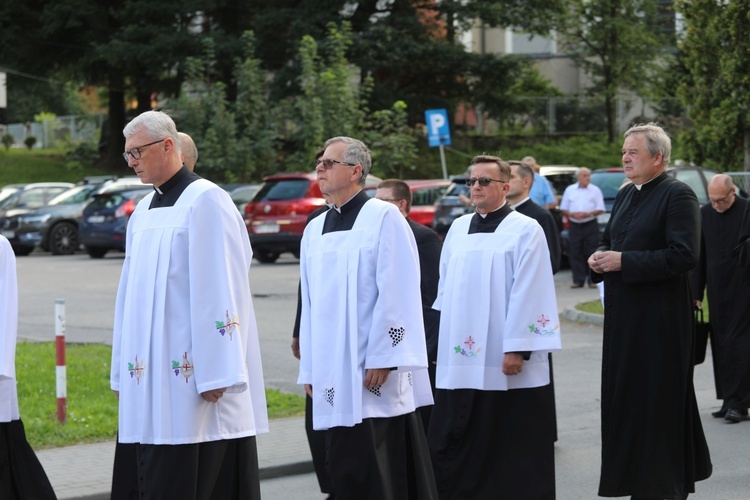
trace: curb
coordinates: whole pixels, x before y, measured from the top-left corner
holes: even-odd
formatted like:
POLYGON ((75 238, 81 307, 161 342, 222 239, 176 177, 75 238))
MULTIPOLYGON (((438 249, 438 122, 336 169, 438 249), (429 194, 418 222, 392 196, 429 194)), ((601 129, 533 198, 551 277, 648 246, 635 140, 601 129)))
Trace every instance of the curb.
POLYGON ((579 322, 588 323, 599 325, 603 325, 604 321, 604 315, 598 314, 590 313, 578 310, 574 308, 568 307, 563 311, 562 316, 566 319, 579 322))

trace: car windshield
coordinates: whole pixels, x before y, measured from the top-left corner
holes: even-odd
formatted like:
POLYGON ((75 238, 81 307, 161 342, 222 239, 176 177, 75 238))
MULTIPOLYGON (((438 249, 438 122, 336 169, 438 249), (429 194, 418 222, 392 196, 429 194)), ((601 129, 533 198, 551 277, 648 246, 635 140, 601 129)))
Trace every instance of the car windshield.
POLYGON ((13 194, 18 191, 16 189, 8 188, 3 188, 0 192, 0 205, 8 198, 13 195, 13 194))
POLYGON ((624 171, 612 171, 600 172, 594 171, 591 175, 591 182, 601 189, 604 199, 613 199, 616 197, 617 193, 626 177, 624 171))
POLYGON ((67 190, 51 199, 48 205, 60 205, 80 203, 86 201, 90 196, 96 186, 87 184, 71 188, 72 189, 67 190))
POLYGON ((253 199, 255 201, 264 201, 287 200, 305 197, 309 184, 309 180, 305 179, 282 179, 278 180, 269 180, 264 183, 256 195, 253 199))
POLYGON ((457 197, 462 194, 467 196, 470 192, 470 188, 465 184, 465 180, 463 177, 459 179, 454 179, 453 184, 449 185, 444 194, 446 197, 450 196, 457 197))

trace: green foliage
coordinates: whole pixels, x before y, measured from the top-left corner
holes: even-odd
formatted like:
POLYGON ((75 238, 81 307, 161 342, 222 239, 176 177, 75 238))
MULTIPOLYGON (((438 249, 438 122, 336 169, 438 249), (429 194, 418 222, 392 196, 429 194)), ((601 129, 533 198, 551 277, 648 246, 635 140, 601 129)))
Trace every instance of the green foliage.
POLYGON ((750 32, 747 21, 750 16, 750 2, 746 0, 719 2, 708 0, 676 1, 676 8, 683 15, 686 32, 681 45, 682 55, 680 62, 686 71, 676 93, 688 109, 692 127, 684 131, 683 138, 689 158, 699 164, 716 163, 720 170, 729 170, 750 169, 750 32))
MULTIPOLYGON (((110 388, 109 380, 111 356, 111 347, 97 344, 66 344, 67 401, 67 422, 59 425, 56 415, 55 342, 33 343, 19 342, 16 351, 16 372, 18 383, 19 408, 30 444, 36 449, 110 440, 116 437, 118 404, 116 397, 110 388)), ((269 388, 266 393, 269 418, 279 418, 304 414, 304 398, 269 388)))
POLYGON ((619 92, 630 90, 642 95, 648 92, 649 83, 658 72, 657 57, 664 43, 657 35, 653 19, 657 19, 658 0, 573 0, 568 14, 564 19, 562 46, 571 53, 575 61, 591 76, 593 83, 588 92, 604 97, 609 143, 617 143, 615 99, 619 92))
POLYGON ((15 141, 13 136, 10 134, 4 134, 2 137, 2 143, 5 147, 7 152, 12 145, 13 145, 15 141))
POLYGON ((36 143, 38 139, 34 136, 28 136, 24 139, 24 143, 27 148, 27 149, 31 150, 36 143))
MULTIPOLYGON (((12 149, 8 151, 0 150, 0 186, 15 183, 48 182, 52 181, 71 182, 79 182, 84 175, 112 175, 111 171, 95 166, 89 162, 81 162, 83 170, 70 170, 65 167, 69 151, 60 149, 35 149, 30 151, 26 149, 12 149)), ((119 175, 128 175, 127 170, 123 168, 119 175)))
POLYGON ((383 178, 397 178, 404 179, 413 178, 413 174, 416 168, 415 161, 418 154, 416 135, 415 131, 407 125, 406 104, 402 101, 397 101, 391 109, 376 111, 368 120, 368 127, 363 137, 373 153, 373 164, 372 173, 383 178))

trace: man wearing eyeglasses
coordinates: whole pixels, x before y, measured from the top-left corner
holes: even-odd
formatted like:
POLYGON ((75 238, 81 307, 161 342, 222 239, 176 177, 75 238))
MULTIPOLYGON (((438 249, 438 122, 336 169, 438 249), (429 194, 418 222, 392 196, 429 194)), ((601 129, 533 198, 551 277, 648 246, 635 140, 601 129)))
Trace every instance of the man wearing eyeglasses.
POLYGON ((435 404, 428 432, 428 440, 440 498, 453 499, 474 498, 555 499, 554 450, 554 415, 546 387, 550 382, 548 354, 561 348, 560 329, 550 256, 543 230, 536 221, 511 209, 506 200, 511 172, 507 162, 496 156, 482 155, 473 158, 470 177, 467 181, 476 212, 454 220, 445 238, 441 257, 438 296, 433 307, 441 311, 435 404))
POLYGON ((710 309, 711 337, 711 347, 717 399, 724 400, 721 409, 712 413, 714 418, 723 418, 729 423, 737 423, 748 418, 748 408, 750 404, 750 317, 745 310, 748 304, 746 297, 750 286, 750 270, 741 266, 734 253, 739 237, 745 211, 748 205, 748 201, 735 195, 735 188, 731 177, 725 174, 717 174, 708 183, 709 203, 701 207, 701 244, 700 261, 694 272, 694 291, 695 307, 701 308, 705 288, 710 309))
POLYGON ((341 498, 437 498, 424 433, 416 408, 433 402, 429 384, 420 292, 419 261, 414 237, 405 220, 394 205, 370 197, 362 190, 371 166, 371 152, 360 140, 336 136, 325 143, 325 150, 316 167, 319 186, 332 204, 331 209, 310 221, 305 229, 301 244, 300 271, 301 276, 300 369, 298 381, 313 398, 313 428, 326 430, 327 465, 334 495, 341 498))
POLYGON ((243 221, 227 192, 192 172, 182 161, 181 144, 174 122, 166 113, 148 111, 135 118, 125 128, 125 159, 144 183, 153 184, 155 190, 138 204, 128 223, 125 258, 116 303, 110 387, 119 395, 118 445, 114 466, 112 499, 130 498, 132 493, 144 498, 260 498, 257 455, 255 436, 269 430, 257 331, 248 276, 252 253, 243 221))

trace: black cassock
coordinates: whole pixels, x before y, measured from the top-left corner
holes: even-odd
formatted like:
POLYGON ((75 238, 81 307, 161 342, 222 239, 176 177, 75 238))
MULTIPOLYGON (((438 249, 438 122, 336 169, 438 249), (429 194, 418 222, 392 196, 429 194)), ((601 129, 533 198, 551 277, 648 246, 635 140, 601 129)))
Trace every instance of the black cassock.
MULTIPOLYGON (((700 232, 699 206, 694 193, 686 184, 662 174, 638 189, 632 184, 618 192, 599 250, 622 251, 621 271, 605 273, 605 312, 603 341, 601 403, 602 435, 602 462, 599 496, 633 496, 651 498, 682 498, 694 490, 694 482, 711 476, 712 466, 696 403, 693 385, 694 326, 690 270, 697 264, 700 232)), ((602 281, 602 275, 593 272, 594 281, 602 281)))
POLYGON ((711 344, 717 393, 717 398, 725 400, 727 407, 740 409, 750 407, 750 317, 746 310, 750 302, 747 298, 750 290, 750 270, 742 267, 733 252, 739 239, 743 216, 748 206, 748 200, 737 197, 731 207, 723 213, 719 213, 709 205, 702 207, 702 231, 700 264, 694 273, 695 283, 694 299, 702 300, 704 287, 707 291, 711 326, 711 344))

